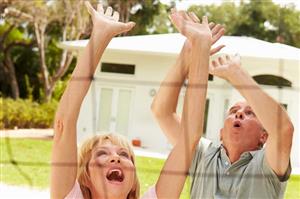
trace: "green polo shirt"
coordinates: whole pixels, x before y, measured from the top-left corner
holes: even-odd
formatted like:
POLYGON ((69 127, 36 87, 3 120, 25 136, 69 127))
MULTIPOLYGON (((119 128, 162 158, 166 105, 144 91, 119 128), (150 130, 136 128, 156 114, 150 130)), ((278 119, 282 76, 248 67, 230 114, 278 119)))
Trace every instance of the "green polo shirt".
POLYGON ((264 157, 265 155, 265 150, 263 149, 255 151, 246 152, 242 154, 239 160, 232 164, 231 164, 224 148, 222 145, 215 145, 203 139, 201 139, 194 157, 192 165, 190 169, 190 175, 192 180, 191 189, 191 199, 227 199, 231 198, 238 199, 283 199, 287 181, 291 171, 291 167, 289 167, 284 177, 279 178, 269 166, 264 157))

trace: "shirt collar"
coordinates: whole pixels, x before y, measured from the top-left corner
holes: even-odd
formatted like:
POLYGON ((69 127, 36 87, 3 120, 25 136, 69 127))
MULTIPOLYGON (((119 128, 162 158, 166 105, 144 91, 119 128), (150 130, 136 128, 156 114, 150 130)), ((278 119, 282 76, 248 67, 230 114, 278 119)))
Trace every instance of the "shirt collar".
MULTIPOLYGON (((252 159, 258 151, 263 150, 261 149, 257 149, 259 150, 247 151, 241 154, 240 159, 248 158, 252 159)), ((220 147, 221 151, 221 158, 224 160, 229 160, 229 158, 226 152, 226 150, 224 146, 223 145, 222 143, 220 147)))

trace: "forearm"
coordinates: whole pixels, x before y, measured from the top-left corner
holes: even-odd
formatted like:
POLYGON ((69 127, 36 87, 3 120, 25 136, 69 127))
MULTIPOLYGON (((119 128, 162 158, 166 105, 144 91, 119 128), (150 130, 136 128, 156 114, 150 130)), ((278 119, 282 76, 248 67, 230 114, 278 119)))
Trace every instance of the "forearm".
POLYGON ((170 153, 167 160, 165 162, 164 166, 161 171, 159 178, 156 184, 156 192, 159 199, 163 199, 172 198, 172 199, 179 198, 184 186, 186 179, 195 151, 197 145, 186 145, 184 133, 180 133, 180 138, 170 153))
POLYGON ((156 187, 158 198, 179 198, 185 182, 189 168, 191 164, 195 151, 197 145, 200 139, 202 133, 205 103, 208 76, 208 61, 209 57, 208 48, 209 45, 203 44, 193 46, 192 53, 192 60, 189 69, 189 81, 184 101, 184 108, 182 120, 182 124, 180 127, 180 132, 178 136, 178 140, 165 163, 156 187))
POLYGON ((189 70, 188 76, 189 80, 184 102, 184 114, 183 118, 184 130, 186 135, 191 143, 198 141, 202 135, 203 131, 204 117, 206 98, 207 91, 208 77, 209 53, 210 44, 208 43, 202 42, 194 47, 193 45, 192 56, 192 61, 189 70))
POLYGON ((269 136, 276 136, 280 134, 284 135, 284 134, 292 131, 293 126, 288 115, 282 106, 266 93, 262 90, 259 86, 247 72, 243 70, 239 70, 234 76, 229 79, 232 84, 241 94, 247 101, 252 108, 265 129, 268 131, 269 136))
POLYGON ((169 116, 176 112, 176 110, 178 99, 180 92, 182 86, 187 74, 187 61, 185 57, 187 56, 188 51, 184 45, 181 51, 179 56, 176 61, 174 66, 170 68, 170 69, 167 75, 161 84, 161 85, 154 99, 151 107, 154 114, 158 117, 162 117, 169 116))
POLYGON ((175 145, 178 139, 180 126, 180 116, 176 112, 177 105, 180 92, 182 86, 187 74, 187 61, 185 57, 188 56, 188 50, 185 44, 174 66, 171 68, 166 77, 161 84, 158 92, 155 97, 151 106, 151 109, 154 115, 162 130, 172 145, 175 145))

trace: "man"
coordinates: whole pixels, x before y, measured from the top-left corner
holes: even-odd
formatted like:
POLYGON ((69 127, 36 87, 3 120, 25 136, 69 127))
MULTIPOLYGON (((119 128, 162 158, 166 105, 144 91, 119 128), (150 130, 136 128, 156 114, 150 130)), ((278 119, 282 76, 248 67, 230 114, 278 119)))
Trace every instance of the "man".
MULTIPOLYGON (((246 102, 240 102, 231 107, 224 123, 224 127, 220 131, 221 145, 216 145, 206 142, 202 139, 199 143, 190 171, 192 179, 191 190, 191 198, 279 198, 283 198, 287 180, 290 174, 291 168, 289 159, 291 150, 293 133, 293 126, 285 110, 277 102, 264 92, 246 71, 242 68, 239 56, 230 57, 226 55, 226 59, 221 57, 210 63, 210 74, 217 76, 226 80, 235 87, 246 100, 246 102), (264 148, 261 147, 265 144, 264 148)), ((188 68, 189 52, 189 45, 186 43, 180 55, 182 61, 177 61, 175 65, 176 70, 171 71, 160 88, 156 96, 152 105, 152 110, 160 126, 170 142, 174 145, 177 141, 180 133, 177 129, 181 124, 180 118, 176 114, 176 108, 181 85, 185 79, 188 68)))

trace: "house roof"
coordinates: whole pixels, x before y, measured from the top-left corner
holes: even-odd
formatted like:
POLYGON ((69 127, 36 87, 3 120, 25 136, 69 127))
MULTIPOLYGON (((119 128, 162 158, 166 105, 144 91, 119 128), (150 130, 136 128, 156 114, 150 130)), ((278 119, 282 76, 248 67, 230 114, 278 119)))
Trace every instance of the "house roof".
MULTIPOLYGON (((136 36, 114 37, 107 47, 106 51, 110 52, 119 51, 125 51, 129 53, 136 53, 172 56, 179 54, 183 44, 185 37, 180 34, 176 33, 169 34, 144 35, 136 36)), ((255 57, 280 59, 295 60, 300 61, 300 49, 298 48, 279 43, 272 43, 250 37, 240 36, 224 36, 214 45, 224 44, 227 46, 222 49, 221 53, 228 54, 234 54, 239 53, 243 57, 255 57)), ((82 50, 87 44, 88 40, 79 40, 77 41, 68 41, 60 43, 60 47, 65 49, 72 50, 82 50)))

